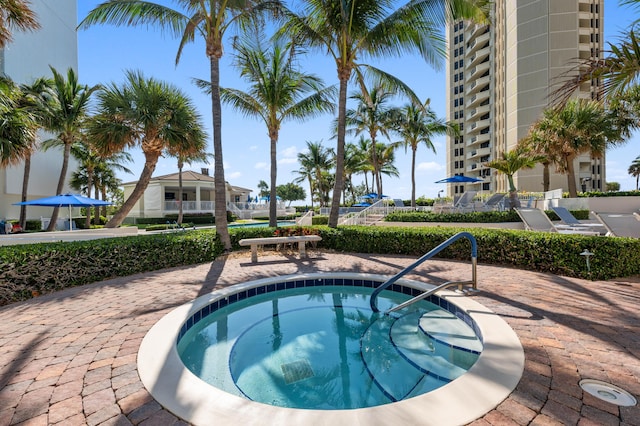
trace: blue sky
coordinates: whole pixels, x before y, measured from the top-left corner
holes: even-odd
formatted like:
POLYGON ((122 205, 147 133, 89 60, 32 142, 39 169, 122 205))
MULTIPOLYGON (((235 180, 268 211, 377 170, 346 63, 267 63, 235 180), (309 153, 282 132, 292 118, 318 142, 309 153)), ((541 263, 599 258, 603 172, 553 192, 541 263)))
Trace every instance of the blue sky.
MULTIPOLYGON (((209 64, 204 51, 204 43, 199 40, 186 46, 179 64, 174 65, 178 41, 154 28, 118 28, 110 26, 95 26, 78 32, 79 74, 82 83, 91 84, 123 81, 125 69, 142 70, 146 76, 168 81, 184 90, 194 101, 203 117, 203 123, 211 135, 211 105, 209 96, 201 93, 191 82, 192 78, 209 79, 209 64)), ((226 180, 232 184, 256 191, 259 180, 269 181, 269 141, 264 124, 256 119, 245 118, 230 108, 223 106, 223 150, 226 180)), ((307 141, 322 141, 325 146, 335 146, 335 141, 331 139, 332 116, 327 115, 304 123, 286 122, 282 125, 278 146, 278 185, 290 182, 297 176, 294 171, 298 169, 297 154, 303 151, 307 141)), ((440 117, 446 116, 444 60, 440 71, 434 70, 419 58, 405 57, 374 63, 378 67, 395 75, 410 85, 421 99, 430 98, 432 107, 440 117)), ((421 147, 417 153, 416 196, 435 197, 443 185, 433 183, 446 176, 445 137, 435 138, 436 154, 421 147)), ((627 174, 629 163, 640 154, 637 134, 624 146, 612 149, 607 154, 607 181, 620 182, 622 190, 635 189, 635 179, 627 174)), ((396 166, 400 172, 399 178, 384 177, 383 192, 393 198, 409 199, 411 194, 410 171, 410 154, 401 149, 396 152, 396 166)), ((618 6, 617 1, 607 0, 605 7, 605 40, 614 41, 634 16, 633 9, 618 6)), ((328 85, 337 84, 337 77, 333 60, 315 53, 304 58, 300 62, 305 69, 321 76, 328 85)), ((237 71, 231 66, 232 54, 227 42, 227 49, 221 61, 221 86, 246 89, 246 83, 239 79, 237 71)), ((137 180, 145 161, 139 150, 133 150, 135 163, 128 166, 135 173, 118 175, 124 182, 137 180)), ((162 157, 153 176, 177 172, 176 159, 162 157)), ((78 19, 82 20, 101 0, 83 0, 78 2, 78 19)), ((207 164, 194 164, 184 168, 198 171, 207 164)))

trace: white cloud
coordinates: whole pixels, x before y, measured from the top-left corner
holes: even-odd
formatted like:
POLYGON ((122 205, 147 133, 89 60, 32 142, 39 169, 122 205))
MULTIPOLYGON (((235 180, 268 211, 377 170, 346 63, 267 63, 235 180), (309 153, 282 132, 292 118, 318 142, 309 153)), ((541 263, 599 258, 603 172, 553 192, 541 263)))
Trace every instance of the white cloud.
POLYGON ((242 173, 240 172, 232 172, 234 173, 226 174, 225 172, 225 179, 236 179, 241 177, 242 175, 242 173))
POLYGON ((277 161, 278 164, 294 164, 298 162, 297 158, 284 158, 277 161))
POLYGON ((446 169, 445 166, 436 162, 422 162, 417 164, 416 169, 420 171, 435 172, 441 171, 446 169))
POLYGON ((283 150, 278 153, 278 157, 284 158, 287 159, 297 159, 297 157, 298 151, 296 146, 291 146, 283 150))
POLYGON ((255 151, 259 148, 258 147, 257 145, 253 145, 249 147, 249 150, 251 151, 255 151))
POLYGON ((260 170, 269 170, 269 166, 268 163, 264 162, 259 162, 255 164, 254 168, 260 170))

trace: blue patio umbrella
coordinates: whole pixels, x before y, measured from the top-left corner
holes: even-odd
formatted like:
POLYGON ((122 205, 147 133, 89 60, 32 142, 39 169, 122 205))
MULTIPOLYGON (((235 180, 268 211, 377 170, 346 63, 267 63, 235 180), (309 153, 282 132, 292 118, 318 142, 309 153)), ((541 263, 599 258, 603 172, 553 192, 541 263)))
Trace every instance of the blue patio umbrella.
POLYGON ((436 181, 435 183, 464 183, 479 182, 483 181, 482 179, 460 175, 457 175, 436 181))
POLYGON ((352 207, 367 207, 371 206, 371 204, 366 202, 361 202, 359 203, 353 204, 352 207))
POLYGON ((361 198, 366 199, 375 199, 382 198, 386 198, 389 196, 383 195, 385 194, 379 195, 376 193, 370 193, 361 197, 361 198))
POLYGON ((56 207, 69 207, 69 230, 72 231, 71 220, 71 207, 90 207, 110 205, 113 203, 87 197, 77 194, 69 194, 64 194, 16 203, 13 205, 24 205, 56 207))

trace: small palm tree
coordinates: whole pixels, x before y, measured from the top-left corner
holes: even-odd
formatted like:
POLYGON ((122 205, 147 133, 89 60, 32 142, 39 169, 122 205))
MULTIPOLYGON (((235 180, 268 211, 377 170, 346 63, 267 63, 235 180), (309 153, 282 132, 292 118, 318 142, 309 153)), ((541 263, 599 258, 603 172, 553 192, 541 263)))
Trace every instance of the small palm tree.
POLYGON ((24 97, 24 93, 19 86, 9 79, 0 79, 0 166, 4 167, 8 165, 18 164, 26 158, 31 155, 35 143, 37 127, 36 117, 29 109, 22 105, 24 97))
POLYGON ((298 183, 308 179, 310 190, 312 209, 313 205, 314 196, 318 196, 321 201, 321 206, 323 206, 320 187, 323 181, 327 180, 322 178, 324 174, 334 166, 335 156, 333 150, 323 146, 321 142, 314 142, 306 141, 307 146, 305 151, 298 154, 298 160, 302 168, 295 172, 300 176, 294 181, 298 183))
POLYGON ((456 123, 447 122, 437 117, 434 111, 429 108, 430 101, 428 98, 424 105, 418 105, 414 103, 409 103, 402 108, 392 122, 393 129, 403 140, 390 144, 394 148, 404 146, 405 150, 410 147, 412 151, 411 174, 412 187, 411 206, 415 208, 416 204, 415 199, 415 192, 416 188, 415 173, 416 154, 419 145, 422 143, 435 154, 436 150, 431 139, 436 136, 445 134, 455 136, 459 135, 459 129, 456 123))
POLYGON ((630 175, 636 178, 636 190, 639 190, 640 170, 640 156, 638 156, 632 163, 629 167, 628 172, 630 175))
POLYGON ((236 44, 236 65, 244 79, 251 84, 248 92, 235 89, 221 89, 222 101, 230 105, 246 116, 259 118, 266 125, 270 143, 270 161, 271 165, 270 180, 269 226, 273 227, 277 226, 277 205, 276 201, 277 173, 277 145, 280 128, 284 121, 291 120, 301 121, 325 113, 334 112, 335 87, 324 88, 320 77, 300 71, 296 65, 296 49, 290 44, 285 44, 280 41, 275 41, 268 52, 260 44, 260 36, 255 40, 245 38, 243 43, 236 44))
POLYGON ((621 128, 617 125, 618 119, 603 107, 600 102, 582 99, 572 99, 559 108, 549 108, 544 111, 542 119, 536 123, 536 128, 539 133, 536 137, 546 140, 544 149, 555 162, 559 171, 567 175, 569 193, 571 197, 577 197, 577 187, 575 175, 574 161, 580 155, 588 153, 594 158, 601 158, 607 148, 623 141, 623 134, 621 128))
POLYGON ((371 149, 369 157, 373 166, 373 177, 375 181, 378 194, 382 194, 381 183, 381 177, 380 170, 376 167, 379 163, 377 157, 377 150, 372 148, 377 146, 379 142, 377 138, 378 133, 389 140, 389 132, 392 118, 396 116, 396 108, 388 105, 395 93, 387 90, 382 84, 375 85, 365 96, 360 92, 356 92, 349 97, 357 102, 357 108, 346 110, 346 130, 347 134, 355 134, 356 136, 366 132, 371 140, 371 149))
MULTIPOLYGON (((99 86, 80 85, 77 75, 72 68, 68 68, 66 78, 54 68, 50 67, 53 74, 53 84, 51 88, 44 96, 44 101, 40 104, 44 128, 54 133, 55 137, 42 143, 42 147, 46 150, 60 146, 63 150, 63 161, 56 189, 56 194, 62 194, 67 175, 72 145, 81 141, 84 137, 82 133, 88 114, 89 104, 92 94, 98 90, 99 86)), ((54 231, 60 207, 55 207, 47 231, 54 231)))
POLYGON ((492 168, 507 176, 509 187, 509 196, 510 208, 512 209, 520 206, 520 205, 517 195, 517 190, 515 186, 513 177, 516 172, 522 169, 532 169, 542 158, 531 153, 523 149, 518 147, 510 151, 503 152, 500 159, 493 160, 485 164, 486 167, 492 168))
POLYGON ((139 146, 145 157, 145 163, 139 179, 132 193, 119 210, 105 226, 109 228, 119 226, 138 200, 143 194, 152 176, 159 158, 164 152, 180 152, 185 155, 200 152, 206 144, 206 134, 203 129, 202 120, 191 100, 177 87, 152 78, 147 79, 141 72, 126 71, 126 81, 122 86, 112 83, 99 92, 97 112, 89 124, 87 132, 88 138, 92 140, 98 153, 103 156, 108 156, 130 147, 139 146))
POLYGON ((40 25, 37 21, 35 13, 31 10, 29 1, 25 0, 0 0, 0 12, 2 19, 0 19, 0 49, 5 48, 12 40, 12 33, 14 29, 21 31, 33 31, 39 29, 40 25))

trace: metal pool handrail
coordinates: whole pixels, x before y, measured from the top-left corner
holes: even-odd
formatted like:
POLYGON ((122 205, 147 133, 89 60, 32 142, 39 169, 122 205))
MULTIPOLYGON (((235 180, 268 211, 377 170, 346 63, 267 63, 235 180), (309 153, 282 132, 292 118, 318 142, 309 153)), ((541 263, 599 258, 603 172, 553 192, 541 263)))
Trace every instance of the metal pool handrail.
POLYGON ((473 290, 477 290, 477 276, 476 272, 477 266, 477 243, 475 238, 470 232, 460 232, 451 237, 431 250, 416 261, 408 266, 375 289, 372 294, 370 301, 371 309, 375 312, 380 312, 376 305, 378 294, 393 284, 399 279, 427 260, 431 258, 444 249, 456 241, 462 238, 466 238, 470 241, 471 245, 472 279, 470 281, 450 282, 445 283, 429 291, 419 295, 410 300, 387 311, 387 313, 399 309, 417 301, 423 299, 436 292, 442 289, 457 285, 461 291, 464 284, 471 284, 473 290))

